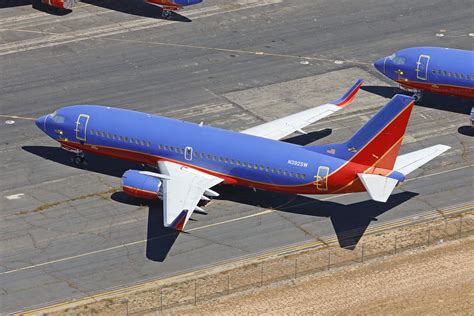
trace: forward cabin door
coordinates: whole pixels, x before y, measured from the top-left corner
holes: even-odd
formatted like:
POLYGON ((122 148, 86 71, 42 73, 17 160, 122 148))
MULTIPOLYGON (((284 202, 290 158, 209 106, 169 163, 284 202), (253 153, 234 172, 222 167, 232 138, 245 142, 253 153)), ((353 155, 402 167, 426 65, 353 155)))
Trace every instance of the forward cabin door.
POLYGON ((89 115, 84 114, 80 114, 76 122, 76 129, 75 127, 76 139, 83 142, 87 141, 86 140, 87 130, 87 126, 89 119, 89 115))
POLYGON ((428 55, 420 55, 418 59, 416 71, 417 75, 417 79, 423 80, 427 80, 429 62, 430 60, 430 56, 428 55))

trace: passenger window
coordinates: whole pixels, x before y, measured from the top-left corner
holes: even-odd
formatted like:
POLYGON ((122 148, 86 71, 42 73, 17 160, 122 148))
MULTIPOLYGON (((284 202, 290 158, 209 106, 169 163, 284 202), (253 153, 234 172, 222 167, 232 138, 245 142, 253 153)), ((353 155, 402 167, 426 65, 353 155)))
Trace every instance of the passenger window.
POLYGON ((244 167, 246 167, 246 163, 244 162, 243 161, 241 165, 244 167))
POLYGON ((432 70, 432 74, 436 74, 436 70, 432 70))
POLYGON ((290 174, 290 177, 293 177, 293 175, 294 177, 293 172, 288 173, 290 174))
POLYGON ((228 158, 224 158, 224 162, 227 163, 229 162, 228 158))
POLYGON ((107 133, 107 138, 111 139, 109 138, 111 138, 111 134, 109 133, 107 133))
POLYGON ((169 149, 168 145, 164 145, 164 149, 167 150, 169 149))
POLYGON ((270 172, 270 168, 269 167, 265 167, 266 171, 266 172, 270 172))
POLYGON ((215 162, 217 159, 217 158, 214 154, 213 159, 215 162))
POLYGON ((305 179, 306 178, 306 174, 302 174, 302 178, 305 179))
POLYGON ((462 73, 458 76, 462 79, 464 79, 464 75, 462 73))
POLYGON ((237 164, 235 165, 240 165, 240 161, 238 160, 237 159, 235 163, 237 164))
POLYGON ((444 69, 443 73, 446 77, 447 74, 447 71, 445 70, 444 69))
POLYGON ((162 143, 161 145, 160 143, 158 146, 159 149, 162 149, 163 147, 162 143))
POLYGON ((278 169, 278 174, 281 174, 282 173, 281 169, 278 169))
POLYGON ((210 160, 211 160, 211 155, 209 154, 207 154, 207 159, 210 160))
POLYGON ((90 132, 90 134, 94 134, 94 129, 91 129, 90 132))
POLYGON ((457 77, 457 73, 453 73, 453 75, 456 79, 457 77))
MULTIPOLYGON (((180 148, 175 148, 175 152, 178 153, 180 152, 180 148)), ((182 153, 184 153, 184 149, 181 149, 182 153)))
POLYGON ((450 72, 448 72, 448 76, 451 77, 452 77, 452 73, 450 72))
POLYGON ((122 141, 122 136, 119 135, 118 138, 119 141, 122 141))
POLYGON ((140 143, 141 142, 137 139, 136 138, 135 142, 138 146, 140 143))
POLYGON ((298 178, 300 177, 300 174, 299 173, 295 173, 295 177, 298 178))
POLYGON ((283 172, 284 177, 285 176, 289 175, 288 174, 286 170, 283 172))
POLYGON ((116 140, 117 138, 116 134, 113 134, 113 139, 116 140))
POLYGON ((438 70, 438 74, 441 75, 442 74, 441 70, 438 70))
POLYGON ((272 173, 276 173, 276 169, 274 168, 272 168, 272 173))
POLYGON ((127 142, 129 141, 128 137, 124 137, 124 141, 127 142))
POLYGON ((219 157, 219 161, 222 162, 223 160, 223 159, 220 155, 219 157))
POLYGON ((204 158, 204 153, 200 153, 200 158, 204 158))
POLYGON ((145 141, 142 140, 141 143, 142 146, 145 146, 145 141))
POLYGON ((170 148, 170 151, 174 151, 174 147, 172 146, 168 147, 170 148))
POLYGON ((263 171, 265 168, 262 166, 260 166, 260 170, 263 171))
POLYGON ((100 133, 97 129, 96 132, 95 132, 97 136, 100 136, 100 133))
POLYGON ((101 136, 104 137, 105 137, 105 132, 101 132, 101 136))
POLYGON ((255 164, 254 167, 254 169, 258 170, 258 165, 255 164))
POLYGON ((193 152, 193 156, 196 157, 198 157, 198 152, 193 152))
POLYGON ((251 169, 252 167, 252 163, 247 163, 247 167, 251 169))

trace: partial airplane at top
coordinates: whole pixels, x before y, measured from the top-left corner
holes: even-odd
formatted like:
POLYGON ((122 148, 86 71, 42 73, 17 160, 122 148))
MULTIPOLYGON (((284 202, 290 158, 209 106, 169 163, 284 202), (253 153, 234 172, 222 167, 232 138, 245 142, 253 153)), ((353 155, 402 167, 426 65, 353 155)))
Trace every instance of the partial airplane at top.
MULTIPOLYGON (((188 6, 200 3, 204 0, 143 0, 147 3, 152 5, 156 5, 162 7, 162 17, 167 18, 171 15, 172 11, 178 10, 184 7, 184 6, 188 6)), ((72 10, 77 4, 81 0, 41 0, 42 3, 56 8, 63 9, 72 10)))
POLYGON ((92 105, 67 106, 37 119, 36 125, 65 149, 76 153, 75 163, 83 161, 85 152, 95 153, 142 163, 157 168, 157 172, 127 170, 122 177, 122 187, 124 192, 135 197, 153 199, 162 198, 164 207, 164 225, 181 231, 195 209, 202 211, 198 204, 200 200, 206 200, 219 195, 211 188, 221 183, 306 195, 343 193, 367 191, 371 198, 376 201, 385 202, 397 184, 403 181, 408 174, 450 148, 441 144, 399 156, 398 154, 414 102, 411 96, 397 95, 345 143, 316 146, 302 146, 280 141, 284 137, 297 131, 349 105, 361 86, 363 80, 359 80, 341 99, 239 132, 226 130, 124 109, 92 105))
POLYGON ((474 51, 447 48, 433 47, 414 47, 400 50, 390 56, 379 59, 374 63, 375 68, 384 75, 398 83, 402 89, 414 92, 417 99, 421 98, 422 91, 426 91, 457 96, 468 98, 474 98, 474 51))

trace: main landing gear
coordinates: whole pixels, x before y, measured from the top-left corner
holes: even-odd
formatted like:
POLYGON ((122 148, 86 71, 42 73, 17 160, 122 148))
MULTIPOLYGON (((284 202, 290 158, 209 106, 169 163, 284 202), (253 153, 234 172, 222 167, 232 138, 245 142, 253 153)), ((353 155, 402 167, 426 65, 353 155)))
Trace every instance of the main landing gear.
POLYGON ((163 9, 161 14, 162 16, 162 18, 167 19, 169 19, 171 17, 172 13, 172 11, 171 10, 163 9))
POLYGON ((422 91, 420 90, 415 90, 413 96, 414 97, 416 102, 422 101, 421 100, 423 96, 422 91))
POLYGON ((85 156, 84 152, 80 151, 78 152, 77 152, 75 156, 71 158, 71 162, 72 162, 77 165, 86 164, 85 156))

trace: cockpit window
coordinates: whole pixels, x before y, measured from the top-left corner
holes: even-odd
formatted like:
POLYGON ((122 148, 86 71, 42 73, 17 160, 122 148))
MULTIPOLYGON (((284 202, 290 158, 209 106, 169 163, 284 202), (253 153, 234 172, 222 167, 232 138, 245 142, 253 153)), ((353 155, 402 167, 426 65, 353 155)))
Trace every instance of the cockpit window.
POLYGON ((393 60, 396 56, 395 52, 394 54, 393 54, 389 56, 388 55, 388 59, 393 60))
POLYGON ((51 115, 51 119, 52 118, 54 122, 59 123, 64 123, 65 119, 65 117, 57 114, 57 112, 53 112, 51 115))
POLYGON ((394 64, 398 65, 402 65, 405 64, 406 58, 398 56, 394 56, 396 57, 393 59, 394 64))

